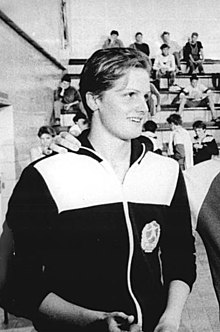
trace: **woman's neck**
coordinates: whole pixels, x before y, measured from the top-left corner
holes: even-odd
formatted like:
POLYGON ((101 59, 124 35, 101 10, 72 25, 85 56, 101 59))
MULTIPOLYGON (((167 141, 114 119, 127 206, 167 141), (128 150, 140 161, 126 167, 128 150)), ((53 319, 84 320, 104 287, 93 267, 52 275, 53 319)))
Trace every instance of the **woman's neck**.
POLYGON ((126 173, 129 168, 130 164, 131 148, 131 140, 123 140, 114 137, 107 133, 103 133, 103 135, 101 135, 91 128, 88 138, 95 150, 97 152, 106 160, 110 163, 120 181, 123 182, 126 173))

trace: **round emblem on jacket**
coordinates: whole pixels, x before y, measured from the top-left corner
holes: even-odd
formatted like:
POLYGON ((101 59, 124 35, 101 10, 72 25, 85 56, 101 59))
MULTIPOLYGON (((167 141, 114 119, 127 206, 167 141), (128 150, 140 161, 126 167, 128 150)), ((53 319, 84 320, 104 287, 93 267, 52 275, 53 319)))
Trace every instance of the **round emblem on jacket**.
POLYGON ((144 227, 142 231, 141 240, 141 246, 144 252, 148 253, 153 251, 157 245, 158 241, 159 241, 160 231, 160 226, 155 220, 151 222, 146 224, 144 227))

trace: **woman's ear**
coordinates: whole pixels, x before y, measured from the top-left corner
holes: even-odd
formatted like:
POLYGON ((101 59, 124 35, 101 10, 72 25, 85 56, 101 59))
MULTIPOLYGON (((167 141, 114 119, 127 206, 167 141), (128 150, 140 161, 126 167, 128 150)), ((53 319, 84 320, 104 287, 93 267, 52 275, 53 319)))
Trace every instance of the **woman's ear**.
POLYGON ((98 110, 99 106, 98 108, 98 102, 97 104, 98 98, 98 96, 93 94, 94 93, 88 92, 86 94, 86 100, 87 104, 92 111, 94 111, 98 110))

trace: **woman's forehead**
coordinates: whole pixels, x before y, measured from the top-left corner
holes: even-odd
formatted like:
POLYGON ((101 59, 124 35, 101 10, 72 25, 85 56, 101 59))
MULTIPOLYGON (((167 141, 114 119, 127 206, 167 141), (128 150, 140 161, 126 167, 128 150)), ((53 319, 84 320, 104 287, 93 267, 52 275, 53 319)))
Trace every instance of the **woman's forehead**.
POLYGON ((114 86, 117 89, 134 88, 139 90, 145 88, 150 91, 150 82, 149 75, 146 69, 140 68, 128 68, 124 73, 119 79, 115 81, 114 86))

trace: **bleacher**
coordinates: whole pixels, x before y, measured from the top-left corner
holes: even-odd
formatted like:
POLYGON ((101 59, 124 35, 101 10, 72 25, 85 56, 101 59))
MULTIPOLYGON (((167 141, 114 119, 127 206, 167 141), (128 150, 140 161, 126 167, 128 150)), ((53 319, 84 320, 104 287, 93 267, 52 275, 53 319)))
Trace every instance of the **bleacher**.
MULTIPOLYGON (((158 135, 165 147, 169 140, 170 130, 169 126, 166 121, 170 114, 177 110, 178 104, 173 103, 174 99, 177 95, 179 91, 168 91, 168 83, 166 78, 162 78, 160 83, 161 105, 161 111, 155 115, 154 120, 158 125, 158 135)), ((211 112, 205 107, 197 107, 195 108, 186 108, 182 115, 183 121, 183 125, 190 133, 193 137, 194 133, 192 129, 192 125, 194 121, 199 120, 206 122, 208 132, 214 136, 219 146, 220 146, 220 128, 211 121, 211 112)), ((216 75, 220 73, 220 60, 206 59, 204 63, 204 68, 205 74, 198 74, 200 81, 206 86, 213 90, 215 105, 217 112, 217 116, 220 116, 220 90, 214 88, 213 81, 216 75)), ((80 74, 87 59, 69 59, 68 73, 71 75, 73 85, 78 89, 80 74)), ((180 87, 186 87, 190 82, 190 75, 186 73, 186 64, 183 60, 181 63, 182 73, 176 75, 175 83, 180 87)))

